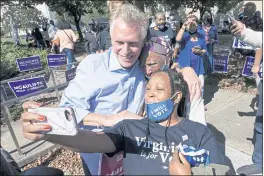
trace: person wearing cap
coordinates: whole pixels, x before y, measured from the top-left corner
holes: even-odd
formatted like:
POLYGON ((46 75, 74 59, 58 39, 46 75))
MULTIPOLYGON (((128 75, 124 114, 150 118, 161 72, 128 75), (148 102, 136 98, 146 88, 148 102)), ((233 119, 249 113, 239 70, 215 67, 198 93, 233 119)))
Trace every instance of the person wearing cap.
MULTIPOLYGON (((145 45, 142 50, 141 54, 139 58, 142 66, 144 70, 146 78, 148 79, 156 72, 163 69, 167 69, 168 68, 173 67, 172 59, 173 51, 172 47, 170 47, 169 43, 159 38, 152 38, 152 40, 147 41, 145 45)), ((202 97, 199 97, 195 99, 190 99, 191 95, 190 95, 180 103, 178 111, 179 115, 180 115, 189 119, 193 121, 198 122, 206 126, 206 122, 204 110, 204 105, 202 97)), ((185 78, 186 80, 186 72, 187 72, 189 76, 192 72, 192 77, 199 79, 198 78, 193 69, 189 67, 187 67, 180 69, 178 67, 177 71, 182 74, 185 78)))
POLYGON ((97 50, 98 52, 99 50, 99 39, 101 34, 97 28, 96 23, 94 19, 91 19, 88 24, 90 30, 85 33, 85 47, 87 54, 95 54, 97 50))

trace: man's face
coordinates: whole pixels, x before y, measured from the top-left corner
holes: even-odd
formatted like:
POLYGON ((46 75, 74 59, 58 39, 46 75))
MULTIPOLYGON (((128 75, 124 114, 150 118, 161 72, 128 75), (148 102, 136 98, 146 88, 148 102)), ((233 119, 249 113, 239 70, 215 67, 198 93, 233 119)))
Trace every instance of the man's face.
POLYGON ((123 68, 129 68, 133 66, 137 60, 139 56, 143 46, 144 41, 141 39, 140 28, 140 27, 136 22, 132 22, 128 24, 123 21, 123 20, 119 18, 114 21, 114 25, 112 27, 111 37, 112 41, 112 50, 115 54, 120 64, 123 68))
POLYGON ((158 15, 156 18, 155 23, 156 21, 156 25, 165 25, 166 21, 166 19, 164 15, 158 15))

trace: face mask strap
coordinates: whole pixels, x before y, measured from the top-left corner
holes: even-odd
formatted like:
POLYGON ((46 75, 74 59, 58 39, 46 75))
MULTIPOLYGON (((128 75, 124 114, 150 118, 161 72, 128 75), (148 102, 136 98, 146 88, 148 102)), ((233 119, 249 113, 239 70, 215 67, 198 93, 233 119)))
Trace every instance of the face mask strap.
POLYGON ((195 32, 190 32, 190 31, 188 32, 192 35, 197 33, 197 29, 196 28, 195 32))

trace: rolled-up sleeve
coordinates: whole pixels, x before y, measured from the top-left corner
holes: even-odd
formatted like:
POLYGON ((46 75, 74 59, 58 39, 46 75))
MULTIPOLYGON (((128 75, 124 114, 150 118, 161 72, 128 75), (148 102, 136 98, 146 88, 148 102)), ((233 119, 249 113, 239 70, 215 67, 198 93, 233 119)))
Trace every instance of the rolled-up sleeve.
POLYGON ((98 86, 96 86, 94 78, 94 70, 93 65, 90 61, 89 63, 89 58, 87 57, 80 63, 77 69, 76 73, 76 77, 70 82, 68 86, 65 90, 62 96, 60 104, 61 107, 69 107, 73 108, 76 114, 77 122, 78 123, 80 123, 90 112, 90 108, 91 106, 90 101, 96 94, 98 90, 98 86))

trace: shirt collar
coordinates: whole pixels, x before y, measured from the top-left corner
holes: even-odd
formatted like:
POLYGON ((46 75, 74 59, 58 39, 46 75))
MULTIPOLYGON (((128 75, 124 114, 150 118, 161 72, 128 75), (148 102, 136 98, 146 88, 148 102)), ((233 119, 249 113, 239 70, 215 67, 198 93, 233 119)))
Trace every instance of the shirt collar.
POLYGON ((135 64, 134 64, 132 68, 127 69, 122 67, 119 62, 117 58, 114 53, 113 51, 112 53, 112 46, 109 50, 109 58, 110 56, 109 63, 109 71, 118 71, 116 70, 128 71, 135 67, 135 66, 139 64, 139 63, 138 59, 135 64))

